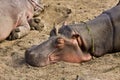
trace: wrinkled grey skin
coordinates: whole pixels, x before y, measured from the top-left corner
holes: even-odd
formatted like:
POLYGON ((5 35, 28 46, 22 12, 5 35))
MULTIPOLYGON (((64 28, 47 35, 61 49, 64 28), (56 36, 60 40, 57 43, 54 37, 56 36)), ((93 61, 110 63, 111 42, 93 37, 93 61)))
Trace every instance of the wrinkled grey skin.
POLYGON ((107 53, 115 52, 120 51, 120 32, 119 34, 120 28, 120 6, 119 4, 117 5, 111 9, 104 12, 94 19, 89 21, 85 23, 76 24, 70 25, 64 25, 58 30, 59 34, 59 36, 57 35, 55 29, 52 30, 50 34, 50 38, 46 41, 40 44, 41 45, 36 45, 36 47, 31 47, 30 49, 26 50, 25 57, 26 62, 31 65, 34 66, 44 66, 48 64, 54 63, 60 61, 73 62, 77 63, 81 62, 88 61, 93 57, 91 56, 99 57, 107 53), (51 54, 53 58, 51 58, 51 54), (61 38, 60 39, 60 40, 57 39, 61 38), (56 47, 57 46, 59 47, 56 47), (91 55, 88 55, 89 54, 91 55), (76 55, 78 56, 75 56, 76 55))
MULTIPOLYGON (((4 40, 5 39, 9 36, 10 39, 17 39, 22 37, 26 35, 30 31, 30 27, 28 23, 28 21, 32 18, 34 13, 34 9, 38 7, 34 4, 33 5, 31 0, 0 0, 0 41, 4 40)), ((38 5, 38 1, 40 0, 32 0, 35 1, 38 5)))

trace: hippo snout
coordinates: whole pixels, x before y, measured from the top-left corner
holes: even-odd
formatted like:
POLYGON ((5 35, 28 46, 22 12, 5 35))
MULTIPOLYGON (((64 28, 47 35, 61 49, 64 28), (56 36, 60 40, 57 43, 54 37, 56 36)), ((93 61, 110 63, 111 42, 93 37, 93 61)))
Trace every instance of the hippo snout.
POLYGON ((47 65, 43 62, 46 62, 42 60, 45 60, 41 58, 43 57, 41 56, 36 52, 31 49, 27 49, 29 50, 26 50, 25 55, 25 59, 26 63, 27 63, 32 66, 39 67, 40 67, 47 65))
POLYGON ((48 52, 50 51, 46 49, 45 51, 45 47, 49 49, 51 47, 48 47, 49 43, 50 42, 45 42, 39 45, 35 45, 25 51, 25 59, 26 63, 27 63, 32 66, 38 67, 42 67, 47 65, 50 64, 49 59, 49 53, 52 51, 48 52))
POLYGON ((27 63, 32 66, 39 66, 38 63, 38 61, 35 53, 28 49, 27 51, 26 49, 25 55, 25 59, 26 63, 27 63))
POLYGON ((54 45, 56 37, 52 38, 48 40, 47 40, 42 43, 38 45, 35 45, 30 48, 26 50, 25 55, 25 59, 26 63, 27 63, 32 66, 38 67, 42 67, 52 63, 50 60, 50 57, 51 53, 57 48, 54 48, 54 45))

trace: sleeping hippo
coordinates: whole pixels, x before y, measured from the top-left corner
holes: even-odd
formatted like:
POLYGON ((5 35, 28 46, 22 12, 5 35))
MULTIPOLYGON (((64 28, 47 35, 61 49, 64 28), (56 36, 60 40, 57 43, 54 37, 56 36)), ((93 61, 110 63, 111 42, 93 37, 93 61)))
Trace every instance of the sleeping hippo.
POLYGON ((5 39, 10 35, 10 39, 16 39, 20 38, 24 36, 30 31, 30 27, 28 23, 29 20, 33 17, 34 11, 41 10, 44 8, 38 4, 39 2, 39 0, 0 0, 0 41, 4 40, 5 39))
POLYGON ((107 53, 111 53, 120 51, 120 12, 120 6, 119 4, 109 10, 105 11, 94 19, 86 22, 84 22, 77 24, 68 25, 64 25, 58 30, 54 28, 50 33, 50 36, 48 40, 44 42, 39 45, 36 45, 26 50, 25 55, 25 59, 27 63, 33 66, 43 66, 60 61, 64 61, 74 63, 79 63, 91 60, 92 58, 92 56, 99 57, 107 53))

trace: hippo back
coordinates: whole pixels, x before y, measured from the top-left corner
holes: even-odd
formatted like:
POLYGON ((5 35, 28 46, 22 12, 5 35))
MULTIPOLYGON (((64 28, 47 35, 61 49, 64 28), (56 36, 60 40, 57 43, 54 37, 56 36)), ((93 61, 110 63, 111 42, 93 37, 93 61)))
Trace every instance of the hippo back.
POLYGON ((119 34, 120 30, 120 5, 118 5, 116 6, 111 9, 105 12, 107 13, 108 13, 108 14, 111 18, 113 26, 113 31, 114 29, 113 35, 114 33, 113 37, 114 43, 113 41, 114 47, 115 52, 116 51, 120 51, 120 32, 119 34))

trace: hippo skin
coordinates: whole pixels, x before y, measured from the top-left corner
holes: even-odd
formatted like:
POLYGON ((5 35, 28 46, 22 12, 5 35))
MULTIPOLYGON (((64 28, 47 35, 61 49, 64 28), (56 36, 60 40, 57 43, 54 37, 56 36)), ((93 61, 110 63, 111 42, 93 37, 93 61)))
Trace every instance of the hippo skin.
POLYGON ((55 28, 50 32, 50 36, 49 39, 39 45, 32 46, 32 47, 25 51, 25 59, 27 63, 33 66, 43 66, 60 61, 64 61, 74 63, 79 63, 91 60, 92 58, 92 56, 98 57, 102 56, 107 53, 111 53, 120 51, 120 32, 119 34, 120 28, 120 7, 119 2, 116 6, 109 10, 105 11, 94 19, 86 22, 84 22, 77 24, 68 25, 64 25, 58 30, 58 34, 55 28))
POLYGON ((39 0, 0 0, 0 41, 5 40, 10 34, 10 39, 17 39, 22 37, 26 35, 30 31, 30 27, 28 23, 28 22, 33 16, 35 8, 36 10, 39 9, 37 4, 39 3, 39 0))

